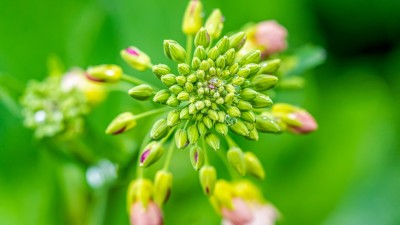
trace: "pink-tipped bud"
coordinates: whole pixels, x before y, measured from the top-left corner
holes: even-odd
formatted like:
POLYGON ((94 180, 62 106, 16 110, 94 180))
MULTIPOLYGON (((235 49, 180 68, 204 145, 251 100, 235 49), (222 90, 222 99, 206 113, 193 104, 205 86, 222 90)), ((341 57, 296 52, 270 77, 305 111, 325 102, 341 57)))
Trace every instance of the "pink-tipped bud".
POLYGON ((235 198, 231 200, 233 204, 233 209, 222 208, 222 214, 224 218, 224 220, 223 224, 240 225, 245 225, 250 223, 253 219, 253 213, 250 207, 249 206, 243 199, 239 198, 235 198))
POLYGON ((280 52, 286 49, 287 47, 286 39, 287 35, 287 30, 281 25, 275 21, 273 20, 267 20, 269 21, 260 22, 257 26, 255 32, 255 43, 265 48, 263 52, 263 54, 269 55, 280 52))
POLYGON ((292 113, 291 116, 294 119, 300 122, 301 124, 300 126, 290 125, 288 126, 288 130, 293 133, 300 134, 306 134, 314 131, 317 130, 318 126, 317 123, 311 114, 304 110, 300 110, 302 111, 297 111, 292 113))
POLYGON ((149 202, 149 204, 145 208, 140 201, 133 203, 130 209, 130 224, 133 225, 162 225, 163 223, 163 218, 161 209, 153 202, 149 202))

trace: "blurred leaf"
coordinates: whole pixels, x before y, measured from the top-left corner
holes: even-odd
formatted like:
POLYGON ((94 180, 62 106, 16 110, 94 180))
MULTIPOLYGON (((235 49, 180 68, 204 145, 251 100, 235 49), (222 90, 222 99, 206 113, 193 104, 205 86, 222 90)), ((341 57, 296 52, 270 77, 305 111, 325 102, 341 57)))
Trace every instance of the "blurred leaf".
POLYGON ((317 66, 323 63, 326 59, 326 51, 322 47, 310 45, 307 45, 302 47, 297 50, 292 54, 284 58, 283 59, 282 66, 280 72, 286 75, 298 75, 302 74, 308 70, 317 66))

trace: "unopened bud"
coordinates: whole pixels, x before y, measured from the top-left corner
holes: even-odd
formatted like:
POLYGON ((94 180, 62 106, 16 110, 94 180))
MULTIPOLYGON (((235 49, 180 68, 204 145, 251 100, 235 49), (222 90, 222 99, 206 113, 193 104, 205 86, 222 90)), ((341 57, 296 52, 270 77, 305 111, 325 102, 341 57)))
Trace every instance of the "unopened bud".
POLYGON ((254 111, 248 110, 250 111, 245 111, 241 113, 241 120, 242 118, 245 122, 246 121, 254 123, 256 120, 256 118, 253 112, 254 111))
POLYGON ((240 65, 245 65, 251 63, 259 63, 261 59, 261 51, 257 50, 255 51, 250 53, 243 57, 239 62, 240 65))
POLYGON ((230 45, 229 48, 233 48, 237 51, 238 51, 242 48, 246 41, 246 34, 243 32, 239 32, 229 37, 229 41, 230 45))
POLYGON ((202 12, 203 8, 202 4, 200 0, 191 0, 188 5, 185 12, 183 20, 182 29, 184 34, 189 35, 193 35, 197 33, 202 26, 202 12))
POLYGON ((180 112, 179 117, 181 120, 188 119, 190 118, 189 110, 188 107, 183 108, 180 112))
POLYGON ((92 81, 98 82, 102 82, 113 83, 120 81, 121 78, 123 74, 123 72, 120 66, 109 64, 111 65, 102 65, 91 67, 89 67, 85 74, 88 79, 92 81))
POLYGON ((247 76, 251 77, 257 74, 259 71, 261 67, 259 64, 255 63, 250 63, 246 65, 245 68, 249 69, 249 75, 247 76))
POLYGON ((121 54, 122 59, 126 61, 131 67, 140 71, 143 71, 151 67, 151 62, 149 56, 137 48, 133 46, 128 47, 128 48, 121 50, 120 54, 121 54))
MULTIPOLYGON (((210 44, 210 36, 206 29, 205 28, 201 28, 197 33, 195 37, 195 38, 194 42, 196 47, 201 46, 204 48, 208 48, 210 44)), ((203 59, 200 57, 199 57, 199 58, 203 59)))
POLYGON ((259 137, 259 136, 258 132, 256 128, 252 128, 254 129, 249 130, 249 134, 250 135, 246 136, 247 139, 255 141, 258 141, 259 137))
POLYGON ((251 105, 252 104, 254 108, 264 108, 272 105, 273 103, 273 101, 269 98, 271 97, 261 94, 258 95, 258 96, 251 101, 251 105))
POLYGON ((273 74, 279 69, 281 62, 281 60, 279 59, 271 59, 273 60, 268 60, 260 63, 261 68, 259 72, 259 73, 268 74, 273 74))
POLYGON ((167 57, 178 63, 182 63, 185 61, 186 55, 186 50, 180 45, 175 41, 171 40, 165 40, 164 43, 164 52, 167 57))
POLYGON ((156 140, 160 139, 164 137, 168 134, 169 130, 169 128, 167 125, 167 121, 164 119, 159 119, 159 120, 155 122, 151 130, 150 134, 151 138, 156 140))
POLYGON ((185 91, 180 92, 177 96, 177 99, 181 101, 185 101, 189 100, 189 94, 185 91))
POLYGON ((129 112, 125 112, 120 114, 109 124, 109 125, 106 130, 106 134, 110 134, 115 135, 128 131, 134 127, 136 126, 136 120, 133 114, 129 112))
POLYGON ((277 84, 278 80, 279 79, 275 76, 261 74, 254 77, 251 83, 255 91, 264 91, 269 89, 273 87, 277 84))
POLYGON ((230 129, 235 133, 242 136, 248 136, 249 132, 248 128, 245 125, 241 120, 237 120, 234 124, 230 126, 230 129))
POLYGON ((172 173, 165 171, 161 170, 156 173, 155 177, 154 186, 154 200, 160 207, 165 204, 168 200, 171 192, 173 178, 172 173))
POLYGON ((200 182, 204 192, 207 196, 212 196, 214 192, 215 184, 216 184, 217 176, 215 168, 211 166, 207 165, 201 168, 199 174, 200 182))
POLYGON ((239 175, 244 176, 246 172, 246 164, 244 158, 243 153, 240 148, 236 147, 233 147, 229 149, 227 153, 227 157, 228 161, 232 167, 236 170, 239 175))
POLYGON ((239 101, 236 106, 237 106, 238 109, 246 111, 244 110, 250 110, 252 109, 252 105, 248 102, 247 101, 239 100, 239 101))
POLYGON ((226 65, 230 65, 234 63, 232 62, 234 62, 236 53, 234 49, 232 48, 225 53, 226 65))
POLYGON ((175 132, 175 141, 176 145, 179 149, 183 149, 189 144, 186 130, 182 129, 180 129, 175 132))
POLYGON ((188 138, 189 142, 193 144, 196 143, 199 137, 199 133, 197 128, 196 125, 193 125, 189 126, 189 127, 187 131, 188 135, 188 138))
POLYGON ((133 203, 139 201, 143 207, 147 207, 152 197, 153 190, 153 186, 151 181, 147 179, 138 179, 130 182, 128 189, 127 198, 127 202, 128 210, 129 210, 133 203))
POLYGON ((250 88, 246 88, 242 90, 240 95, 243 100, 251 100, 257 97, 259 93, 256 91, 250 88))
POLYGON ((217 47, 215 47, 211 48, 208 52, 208 57, 213 60, 217 59, 217 58, 220 54, 217 47))
POLYGON ((163 90, 158 91, 153 98, 153 101, 157 103, 165 104, 169 97, 170 97, 170 92, 169 94, 168 90, 163 89, 163 90))
POLYGON ((259 179, 264 179, 265 175, 265 173, 262 165, 258 158, 251 152, 246 152, 244 155, 246 165, 246 169, 248 173, 259 179))
POLYGON ((183 76, 189 75, 191 71, 190 72, 190 67, 189 65, 185 63, 182 63, 178 65, 178 71, 180 75, 185 75, 183 76))
POLYGON ((203 149, 198 146, 193 146, 190 151, 190 160, 193 167, 196 171, 200 170, 204 163, 204 154, 203 149))
POLYGON ((208 129, 207 128, 205 124, 203 123, 205 122, 200 122, 202 121, 198 122, 197 126, 200 136, 201 136, 205 135, 208 129))
POLYGON ((230 107, 229 107, 227 111, 228 115, 232 116, 230 117, 236 117, 234 118, 239 117, 240 117, 241 113, 240 109, 238 107, 232 106, 230 107))
POLYGON ((214 9, 210 16, 208 18, 205 24, 205 27, 210 35, 214 40, 217 39, 220 35, 222 31, 223 27, 224 18, 220 10, 218 9, 214 9))
POLYGON ((215 46, 217 47, 218 51, 220 54, 224 54, 229 48, 230 50, 230 42, 228 37, 226 36, 225 36, 219 40, 215 46))
POLYGON ((175 107, 179 105, 180 103, 180 102, 175 95, 171 95, 168 99, 166 103, 168 106, 175 107))
POLYGON ((159 157, 160 159, 162 155, 164 151, 164 150, 162 146, 159 142, 154 141, 150 143, 145 147, 140 156, 140 166, 145 167, 147 167, 153 164, 158 161, 159 157))
POLYGON ((180 123, 179 117, 180 113, 176 110, 173 110, 169 112, 167 118, 167 126, 172 127, 180 123))
POLYGON ((176 76, 172 74, 165 74, 167 75, 162 75, 161 78, 162 83, 166 86, 169 87, 176 83, 176 76))
POLYGON ((218 114, 217 112, 211 109, 207 111, 208 117, 213 120, 216 121, 219 119, 218 114))
POLYGON ((156 64, 158 65, 154 65, 152 69, 153 74, 157 76, 159 79, 163 75, 169 74, 171 71, 171 70, 168 65, 162 64, 156 64))
POLYGON ((183 92, 183 89, 180 85, 176 84, 175 84, 171 86, 170 85, 169 89, 173 94, 178 95, 182 90, 183 92))
POLYGON ((145 84, 140 84, 142 85, 139 85, 130 89, 128 92, 129 95, 134 98, 140 100, 147 100, 153 93, 154 89, 149 85, 145 84))
POLYGON ((215 126, 215 130, 220 134, 225 136, 228 132, 228 125, 227 127, 226 123, 216 123, 215 126))
POLYGON ((258 116, 256 120, 256 129, 261 132, 268 133, 278 133, 282 131, 281 127, 279 125, 274 119, 272 115, 269 116, 265 114, 264 115, 258 116))
POLYGON ((217 150, 220 148, 220 140, 218 136, 212 133, 208 133, 205 138, 206 143, 212 148, 212 149, 217 150))

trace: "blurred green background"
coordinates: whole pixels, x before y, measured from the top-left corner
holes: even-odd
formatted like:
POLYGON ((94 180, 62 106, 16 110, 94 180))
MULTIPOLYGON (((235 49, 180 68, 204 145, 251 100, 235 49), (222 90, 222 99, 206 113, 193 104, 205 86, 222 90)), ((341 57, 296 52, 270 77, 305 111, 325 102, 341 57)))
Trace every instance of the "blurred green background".
MULTIPOLYGON (((307 136, 281 135, 262 135, 260 143, 241 144, 254 152, 263 160, 268 179, 259 183, 265 195, 282 213, 281 225, 396 225, 400 224, 400 88, 400 0, 275 0, 230 0, 203 0, 207 15, 213 8, 220 7, 226 18, 224 32, 238 29, 247 22, 275 19, 288 28, 290 48, 294 49, 308 43, 321 45, 328 51, 327 63, 304 75, 308 82, 304 91, 293 91, 280 96, 277 100, 297 103, 311 112, 319 122, 319 131, 307 136)), ((25 0, 0 0, 0 73, 16 77, 24 86, 29 79, 43 79, 47 74, 46 61, 50 55, 57 55, 67 68, 107 63, 116 63, 124 65, 119 57, 119 50, 129 45, 136 45, 152 56, 153 62, 166 62, 162 53, 162 39, 173 39, 184 44, 184 37, 181 33, 181 18, 187 1, 148 0, 144 1, 132 0, 25 0)), ((74 175, 76 183, 83 181, 82 169, 61 168, 52 155, 47 152, 43 144, 34 140, 32 131, 25 129, 22 124, 22 118, 3 104, 6 100, 3 95, 0 105, 0 224, 8 225, 25 224, 73 224, 73 219, 65 217, 65 199, 63 195, 65 186, 75 181, 66 182, 60 175, 65 170, 74 175)), ((218 224, 219 219, 209 205, 198 184, 196 173, 190 169, 187 153, 178 152, 171 168, 175 172, 174 189, 170 202, 165 206, 166 224, 218 224)), ((126 151, 137 151, 138 142, 145 134, 139 130, 117 138, 105 137, 103 131, 109 121, 122 110, 141 111, 140 106, 125 95, 120 93, 110 95, 107 101, 95 110, 89 120, 88 125, 101 139, 89 140, 98 153, 120 161, 129 162, 126 151), (117 143, 121 148, 113 148, 117 143)), ((104 224, 128 224, 125 206, 125 185, 111 189, 105 211, 104 224)), ((81 202, 77 200, 71 203, 78 214, 83 212, 81 202)), ((157 81, 148 72, 141 75, 143 79, 153 82, 157 81)), ((71 195, 76 197, 80 193, 72 191, 71 195)), ((87 190, 83 184, 77 190, 87 190)), ((151 126, 143 121, 141 126, 151 126)))

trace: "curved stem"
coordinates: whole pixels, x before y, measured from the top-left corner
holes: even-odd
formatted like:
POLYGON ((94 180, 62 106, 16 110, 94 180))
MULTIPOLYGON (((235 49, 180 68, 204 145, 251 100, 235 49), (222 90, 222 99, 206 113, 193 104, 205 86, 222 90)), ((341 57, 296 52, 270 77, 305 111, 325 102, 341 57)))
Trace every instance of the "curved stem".
POLYGON ((126 74, 123 74, 121 78, 123 80, 129 82, 133 84, 138 85, 146 83, 146 82, 143 81, 137 78, 130 76, 126 74))
POLYGON ((172 157, 174 150, 174 143, 172 140, 168 149, 167 157, 164 163, 163 170, 167 171, 169 167, 170 163, 172 159, 172 157))
POLYGON ((190 65, 192 51, 193 43, 193 35, 187 35, 186 48, 186 63, 190 65))
POLYGON ((227 142, 229 147, 237 147, 238 146, 236 142, 228 135, 226 135, 225 138, 227 142))
POLYGON ((203 135, 202 141, 202 145, 204 153, 205 161, 205 165, 209 165, 209 161, 208 156, 206 142, 204 137, 203 135))
POLYGON ((146 113, 137 114, 139 115, 134 116, 135 119, 139 119, 149 116, 163 112, 168 110, 168 108, 167 107, 163 107, 163 108, 153 110, 145 112, 146 113))

